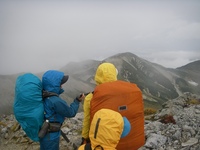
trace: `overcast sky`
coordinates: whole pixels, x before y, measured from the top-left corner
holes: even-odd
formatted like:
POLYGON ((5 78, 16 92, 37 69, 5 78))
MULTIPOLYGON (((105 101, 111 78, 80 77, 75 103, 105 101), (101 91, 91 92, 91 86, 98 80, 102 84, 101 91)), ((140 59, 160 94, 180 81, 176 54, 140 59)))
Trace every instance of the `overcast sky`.
POLYGON ((200 0, 93 0, 89 1, 85 0, 80 1, 74 0, 45 0, 16 0, 10 1, 4 0, 0 0, 0 74, 12 74, 22 72, 31 72, 35 73, 52 69, 59 69, 72 61, 80 61, 88 59, 102 60, 118 53, 130 52, 138 56, 151 62, 157 63, 165 67, 174 68, 181 66, 193 61, 200 59, 200 0))

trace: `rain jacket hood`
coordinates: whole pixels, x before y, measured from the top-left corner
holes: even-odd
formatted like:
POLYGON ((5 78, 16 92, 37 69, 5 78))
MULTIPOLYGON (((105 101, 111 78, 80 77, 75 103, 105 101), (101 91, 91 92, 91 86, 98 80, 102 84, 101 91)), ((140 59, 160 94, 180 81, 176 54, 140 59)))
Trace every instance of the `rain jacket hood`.
POLYGON ((55 94, 60 94, 64 92, 64 91, 61 87, 61 81, 64 76, 64 73, 59 71, 51 70, 48 71, 43 75, 42 80, 43 89, 47 91, 57 93, 55 94))
POLYGON ((96 112, 92 121, 90 130, 89 135, 91 142, 92 149, 99 145, 103 147, 106 150, 115 150, 118 143, 124 127, 124 122, 122 117, 121 114, 115 111, 108 109, 102 109, 96 112))
POLYGON ((102 63, 102 64, 98 66, 95 76, 95 80, 97 85, 107 82, 109 82, 116 81, 117 79, 117 70, 115 66, 113 64, 109 63, 102 63))

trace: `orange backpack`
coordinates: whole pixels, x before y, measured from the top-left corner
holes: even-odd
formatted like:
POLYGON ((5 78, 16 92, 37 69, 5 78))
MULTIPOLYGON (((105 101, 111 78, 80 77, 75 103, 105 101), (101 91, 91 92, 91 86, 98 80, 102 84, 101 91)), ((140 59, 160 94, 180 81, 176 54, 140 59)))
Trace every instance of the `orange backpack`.
POLYGON ((142 94, 141 90, 138 88, 136 84, 118 80, 118 81, 104 83, 97 86, 96 87, 93 94, 93 97, 90 104, 91 106, 90 113, 91 117, 90 119, 91 121, 95 113, 99 110, 103 108, 111 109, 120 113, 121 115, 126 117, 129 121, 131 125, 131 130, 129 134, 125 137, 120 139, 119 143, 117 146, 117 150, 136 150, 142 146, 143 146, 145 142, 144 125, 144 110, 142 94))

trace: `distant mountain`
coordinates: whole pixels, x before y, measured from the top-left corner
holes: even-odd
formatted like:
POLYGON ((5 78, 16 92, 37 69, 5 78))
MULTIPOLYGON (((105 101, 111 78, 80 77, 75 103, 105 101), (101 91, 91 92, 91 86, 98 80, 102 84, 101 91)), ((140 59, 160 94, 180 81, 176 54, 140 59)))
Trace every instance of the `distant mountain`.
MULTIPOLYGON (((185 92, 190 92, 194 94, 200 95, 200 60, 175 69, 166 68, 158 64, 153 63, 139 57, 131 53, 121 53, 110 57, 109 57, 103 61, 110 62, 114 64, 118 70, 118 79, 130 82, 136 83, 141 90, 143 94, 143 96, 145 107, 160 108, 163 103, 170 99, 174 99, 181 95, 185 92)), ((64 86, 65 92, 61 96, 65 99, 70 103, 79 93, 83 92, 87 93, 93 91, 95 84, 94 77, 96 70, 98 66, 102 61, 92 60, 88 60, 80 62, 72 62, 61 68, 60 71, 62 71, 70 76, 68 82, 64 86)), ((18 75, 6 76, 0 76, 0 114, 5 113, 12 113, 12 108, 14 93, 15 81, 18 75)), ((42 73, 38 75, 41 79, 42 73)))
POLYGON ((190 67, 190 71, 184 68, 180 69, 174 69, 166 68, 158 64, 152 63, 137 56, 131 53, 121 53, 123 54, 118 54, 106 59, 105 61, 111 62, 116 65, 119 72, 119 79, 124 80, 131 82, 136 83, 143 93, 143 97, 145 101, 145 106, 150 107, 159 108, 163 103, 169 99, 173 99, 181 95, 185 92, 190 92, 195 94, 200 95, 200 89, 199 91, 200 83, 200 74, 196 72, 196 68, 200 66, 198 62, 194 63, 195 64, 191 63, 194 68, 190 67))
POLYGON ((188 64, 184 66, 180 67, 176 68, 180 70, 190 71, 191 69, 191 71, 200 73, 200 60, 196 61, 195 61, 188 64))

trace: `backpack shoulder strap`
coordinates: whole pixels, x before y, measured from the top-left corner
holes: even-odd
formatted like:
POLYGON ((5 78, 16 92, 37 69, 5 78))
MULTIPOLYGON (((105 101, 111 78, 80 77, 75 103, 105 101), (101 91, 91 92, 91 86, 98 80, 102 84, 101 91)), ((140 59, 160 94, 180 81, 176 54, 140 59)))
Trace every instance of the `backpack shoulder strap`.
POLYGON ((43 99, 47 97, 54 96, 58 96, 58 94, 52 92, 44 91, 43 89, 42 94, 43 99))
POLYGON ((90 143, 86 143, 84 150, 93 150, 91 148, 91 144, 90 143))

